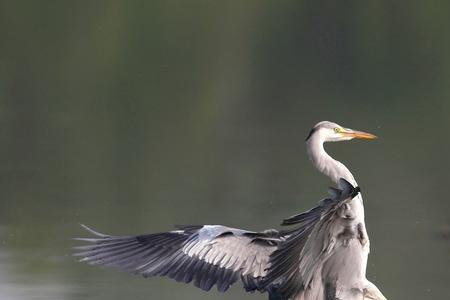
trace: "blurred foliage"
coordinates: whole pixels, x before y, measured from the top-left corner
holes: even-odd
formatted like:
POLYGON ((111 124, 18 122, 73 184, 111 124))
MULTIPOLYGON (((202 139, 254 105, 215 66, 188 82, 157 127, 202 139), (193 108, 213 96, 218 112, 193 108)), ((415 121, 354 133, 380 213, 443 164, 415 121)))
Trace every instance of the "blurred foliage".
POLYGON ((323 196, 329 182, 308 164, 302 143, 311 126, 324 118, 381 136, 378 142, 329 145, 330 152, 351 167, 365 192, 367 224, 373 241, 368 276, 392 299, 445 299, 449 294, 449 244, 437 231, 449 225, 448 176, 450 141, 450 2, 446 1, 38 1, 5 1, 0 1, 0 197, 0 289, 7 299, 148 299, 149 295, 161 299, 235 299, 266 299, 265 295, 245 295, 236 287, 230 294, 204 293, 191 287, 159 279, 146 280, 78 264, 69 256, 72 236, 83 234, 76 224, 82 221, 102 231, 124 234, 165 230, 178 223, 218 223, 257 230, 277 225, 280 219, 310 207, 323 196))

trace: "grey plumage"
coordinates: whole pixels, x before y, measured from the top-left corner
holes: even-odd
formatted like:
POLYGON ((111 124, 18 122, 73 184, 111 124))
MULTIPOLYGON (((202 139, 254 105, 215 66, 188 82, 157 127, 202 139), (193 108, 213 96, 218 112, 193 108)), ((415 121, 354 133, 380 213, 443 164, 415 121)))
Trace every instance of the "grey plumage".
POLYGON ((215 284, 220 292, 224 292, 234 283, 240 279, 247 291, 269 292, 271 299, 289 299, 303 286, 298 286, 297 270, 301 261, 301 251, 315 226, 322 226, 324 216, 331 220, 345 201, 356 195, 357 191, 350 184, 346 183, 348 190, 337 190, 333 198, 327 198, 321 201, 318 206, 309 211, 285 220, 284 225, 298 225, 296 229, 283 231, 269 230, 261 232, 254 232, 217 225, 178 226, 175 231, 144 235, 130 236, 112 236, 99 233, 83 225, 96 238, 78 238, 76 239, 91 244, 75 247, 75 256, 81 257, 80 261, 95 265, 112 266, 125 271, 146 277, 155 276, 166 276, 181 282, 191 283, 204 290, 210 290, 215 284))

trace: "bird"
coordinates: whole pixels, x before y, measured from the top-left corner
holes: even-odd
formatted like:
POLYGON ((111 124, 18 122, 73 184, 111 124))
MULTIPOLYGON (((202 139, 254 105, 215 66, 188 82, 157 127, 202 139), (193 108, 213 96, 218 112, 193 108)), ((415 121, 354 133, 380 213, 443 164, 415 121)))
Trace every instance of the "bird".
POLYGON ((365 224, 363 201, 360 188, 350 170, 342 163, 330 156, 324 149, 324 143, 362 139, 372 140, 378 137, 369 133, 350 129, 329 121, 323 121, 316 124, 311 130, 305 141, 306 152, 313 165, 322 173, 330 178, 337 186, 328 188, 328 196, 318 202, 317 206, 305 212, 287 218, 280 224, 289 229, 278 230, 270 229, 258 232, 218 225, 190 225, 176 226, 175 230, 159 233, 123 236, 117 236, 100 233, 86 226, 82 225, 93 237, 75 239, 85 244, 74 247, 74 254, 80 261, 95 265, 111 266, 143 277, 162 276, 172 278, 179 282, 190 283, 208 292, 214 285, 219 292, 225 292, 232 284, 241 281, 246 292, 257 291, 268 294, 269 300, 387 300, 380 290, 365 277, 370 244, 365 224))

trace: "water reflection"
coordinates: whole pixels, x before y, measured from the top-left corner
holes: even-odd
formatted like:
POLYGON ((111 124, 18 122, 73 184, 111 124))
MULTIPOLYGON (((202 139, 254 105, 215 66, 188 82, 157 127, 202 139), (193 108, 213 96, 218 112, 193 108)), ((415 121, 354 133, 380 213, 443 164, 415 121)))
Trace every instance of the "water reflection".
MULTIPOLYGON (((18 250, 13 248, 9 243, 14 237, 4 238, 2 235, 2 245, 0 249, 0 283, 1 299, 10 300, 21 300, 25 299, 36 300, 44 299, 55 300, 73 299, 74 291, 76 291, 76 287, 59 268, 63 265, 63 260, 68 258, 56 257, 52 257, 39 248, 18 250)), ((2 233, 13 231, 13 228, 3 227, 2 233)))

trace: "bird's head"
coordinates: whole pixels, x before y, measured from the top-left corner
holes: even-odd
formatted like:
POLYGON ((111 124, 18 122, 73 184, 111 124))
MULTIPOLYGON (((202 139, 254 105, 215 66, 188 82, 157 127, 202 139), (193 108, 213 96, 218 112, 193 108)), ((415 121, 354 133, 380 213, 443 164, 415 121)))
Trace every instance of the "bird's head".
POLYGON ((314 138, 318 138, 324 142, 330 142, 345 141, 350 140, 355 138, 362 139, 375 139, 378 137, 367 132, 359 131, 347 128, 333 122, 327 121, 323 121, 316 124, 311 130, 305 141, 308 141, 314 138))

